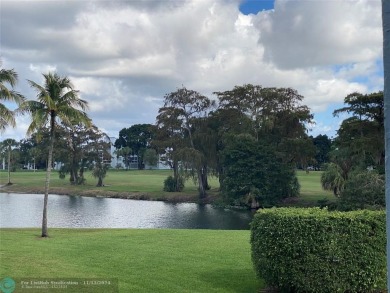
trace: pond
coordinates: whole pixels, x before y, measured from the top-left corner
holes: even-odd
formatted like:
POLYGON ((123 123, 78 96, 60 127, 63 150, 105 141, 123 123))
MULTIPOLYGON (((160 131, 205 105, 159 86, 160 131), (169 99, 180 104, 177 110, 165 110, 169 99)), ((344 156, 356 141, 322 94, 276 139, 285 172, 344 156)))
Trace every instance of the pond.
MULTIPOLYGON (((49 195, 48 212, 48 226, 62 228, 164 228, 187 229, 224 229, 237 230, 248 229, 254 213, 250 211, 234 210, 219 208, 208 205, 201 205, 193 203, 170 203, 155 201, 148 201, 121 199, 56 195, 49 195)), ((0 228, 25 227, 41 227, 43 200, 43 194, 24 194, 0 193, 0 228)))

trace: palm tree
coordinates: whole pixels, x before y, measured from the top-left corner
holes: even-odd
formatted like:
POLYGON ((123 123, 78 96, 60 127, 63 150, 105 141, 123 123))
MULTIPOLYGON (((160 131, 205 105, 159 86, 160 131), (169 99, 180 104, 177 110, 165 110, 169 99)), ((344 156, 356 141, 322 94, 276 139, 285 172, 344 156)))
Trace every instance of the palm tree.
POLYGON ((12 185, 10 173, 11 173, 11 157, 12 149, 17 146, 18 146, 18 143, 13 139, 5 139, 1 144, 0 149, 4 150, 7 154, 8 160, 8 181, 7 185, 12 185))
POLYGON ((345 186, 346 181, 347 177, 343 176, 343 172, 340 166, 335 163, 330 163, 328 164, 327 164, 325 169, 321 176, 321 182, 323 189, 333 191, 334 195, 339 198, 341 192, 343 191, 345 186))
MULTIPOLYGON (((17 81, 18 77, 17 73, 13 69, 9 70, 1 68, 0 71, 0 101, 17 102, 15 103, 19 104, 25 99, 22 95, 16 92, 12 89, 15 85, 17 81), (8 88, 10 85, 11 89, 8 88)), ((0 132, 3 132, 8 125, 15 126, 15 119, 13 111, 9 110, 4 104, 0 102, 0 132)), ((0 63, 1 66, 1 60, 0 63)))
POLYGON ((88 107, 87 101, 80 99, 78 95, 78 91, 74 90, 72 83, 68 77, 62 77, 55 73, 43 74, 44 80, 44 85, 42 86, 28 79, 29 84, 37 93, 37 100, 31 100, 23 102, 17 110, 22 113, 26 112, 31 114, 32 119, 27 132, 28 135, 39 130, 49 123, 50 135, 49 150, 48 154, 44 201, 42 224, 42 237, 48 237, 47 226, 47 208, 49 188, 53 157, 53 150, 55 135, 56 124, 60 121, 66 124, 71 125, 76 122, 82 123, 88 125, 92 124, 85 111, 88 107))

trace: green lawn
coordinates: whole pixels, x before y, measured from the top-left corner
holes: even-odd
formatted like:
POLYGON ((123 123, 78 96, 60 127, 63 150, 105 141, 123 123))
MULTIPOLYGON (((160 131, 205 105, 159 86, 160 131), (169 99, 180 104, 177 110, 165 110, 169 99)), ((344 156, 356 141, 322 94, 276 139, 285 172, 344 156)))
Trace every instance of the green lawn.
MULTIPOLYGON (((110 170, 104 181, 105 187, 96 187, 97 180, 91 176, 90 172, 85 173, 86 181, 85 185, 77 186, 70 185, 68 179, 59 179, 57 171, 52 173, 51 180, 51 192, 59 194, 83 195, 90 196, 109 196, 159 200, 184 201, 197 202, 197 186, 190 179, 186 181, 184 192, 176 193, 163 192, 163 183, 167 176, 171 175, 173 171, 167 170, 138 170, 120 171, 110 170)), ((327 199, 331 201, 336 200, 331 192, 325 191, 321 188, 320 179, 321 171, 312 171, 308 173, 301 171, 297 171, 298 179, 301 185, 301 196, 292 203, 301 206, 312 205, 316 205, 318 200, 327 199)), ((6 189, 10 192, 43 193, 44 189, 45 172, 20 171, 11 173, 11 180, 14 184, 6 189)), ((218 195, 219 182, 217 178, 212 177, 208 180, 211 187, 209 193, 210 197, 209 201, 213 201, 218 195)), ((7 173, 2 171, 0 174, 0 185, 7 183, 7 173)))
POLYGON ((50 238, 44 239, 40 238, 38 229, 0 229, 0 279, 7 276, 13 278, 118 278, 120 292, 256 292, 264 286, 256 277, 252 265, 250 255, 249 231, 203 230, 107 229, 49 229, 50 238))
POLYGON ((298 179, 301 186, 300 195, 301 200, 305 202, 311 203, 315 203, 319 200, 326 199, 330 201, 335 201, 336 198, 331 191, 327 191, 322 189, 321 184, 321 177, 322 171, 311 171, 307 173, 303 171, 298 171, 297 174, 298 179))

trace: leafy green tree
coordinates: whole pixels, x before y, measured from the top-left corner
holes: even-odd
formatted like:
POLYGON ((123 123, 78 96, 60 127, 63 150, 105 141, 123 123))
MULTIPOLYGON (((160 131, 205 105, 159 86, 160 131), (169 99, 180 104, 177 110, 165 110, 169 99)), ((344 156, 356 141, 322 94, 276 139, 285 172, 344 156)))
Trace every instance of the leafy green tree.
POLYGON ((115 141, 114 145, 116 149, 120 149, 126 147, 130 148, 134 154, 138 157, 138 169, 144 169, 143 158, 143 154, 146 149, 150 147, 151 140, 153 139, 155 131, 155 126, 150 124, 136 124, 128 128, 123 128, 119 133, 119 138, 115 141))
POLYGON ((54 142, 55 140, 55 132, 58 121, 61 121, 66 124, 70 125, 76 121, 89 125, 91 123, 85 111, 89 104, 84 100, 80 99, 69 78, 60 76, 56 73, 43 74, 44 82, 42 86, 30 80, 28 81, 30 85, 37 93, 37 100, 24 101, 20 106, 18 111, 23 112, 31 113, 31 123, 27 131, 28 134, 38 131, 48 123, 50 131, 50 138, 45 185, 45 190, 43 214, 42 225, 42 237, 48 237, 47 224, 47 207, 51 172, 52 168, 54 142))
POLYGON ((236 121, 241 117, 246 116, 250 121, 250 129, 248 133, 252 135, 258 140, 266 141, 267 145, 272 145, 282 156, 284 161, 289 163, 293 162, 297 164, 306 164, 312 160, 314 156, 314 149, 311 142, 308 138, 306 125, 312 122, 313 117, 309 109, 306 105, 302 105, 303 96, 299 95, 296 90, 289 88, 264 88, 258 85, 247 84, 242 86, 235 86, 233 90, 215 93, 219 100, 219 108, 236 113, 236 121))
POLYGON ((336 116, 342 113, 346 113, 352 116, 343 121, 337 133, 337 137, 334 142, 335 147, 347 154, 352 160, 353 169, 357 168, 364 169, 368 166, 373 166, 379 169, 383 169, 385 152, 384 151, 384 109, 383 92, 379 92, 368 94, 353 93, 344 98, 345 107, 335 110, 333 114, 336 116))
MULTIPOLYGON (((171 167, 173 171, 173 179, 174 183, 170 184, 169 191, 181 191, 180 186, 184 185, 184 179, 179 170, 179 150, 186 145, 184 130, 176 112, 168 111, 160 111, 156 119, 156 128, 155 137, 152 141, 152 145, 157 149, 161 160, 171 167)), ((171 183, 172 179, 166 179, 171 183)))
POLYGON ((222 152, 223 175, 221 182, 221 190, 224 197, 225 201, 237 205, 246 205, 255 208, 268 206, 272 205, 285 198, 295 196, 299 194, 299 186, 293 166, 284 162, 270 146, 268 146, 261 141, 257 141, 253 136, 246 134, 232 136, 222 152))
MULTIPOLYGON (((16 84, 18 77, 17 73, 12 69, 8 69, 0 68, 0 101, 13 102, 19 104, 25 99, 22 95, 15 91, 13 89, 16 84)), ((4 104, 0 102, 0 133, 3 132, 8 125, 15 126, 15 121, 14 112, 8 109, 4 104)), ((0 65, 1 67, 1 60, 0 65)))
POLYGON ((320 168, 323 164, 328 163, 329 163, 330 159, 330 155, 329 154, 331 150, 332 141, 331 140, 327 135, 322 135, 320 134, 313 138, 312 139, 314 145, 316 150, 315 159, 317 168, 320 168))
POLYGON ((87 126, 81 123, 76 124, 70 125, 63 124, 61 130, 63 134, 60 139, 63 143, 63 148, 66 149, 65 155, 62 156, 60 160, 64 164, 61 169, 60 175, 63 179, 66 173, 70 173, 70 184, 82 184, 85 182, 84 171, 93 165, 97 161, 110 162, 111 160, 109 139, 107 135, 101 131, 94 125, 87 126))
POLYGON ((204 180, 205 176, 203 174, 207 173, 207 168, 205 168, 205 157, 201 150, 196 146, 194 134, 197 122, 201 119, 206 118, 208 113, 215 103, 208 98, 193 90, 189 90, 183 87, 164 96, 164 106, 159 109, 159 114, 157 117, 157 124, 160 125, 169 122, 173 123, 180 134, 183 142, 176 153, 186 174, 194 179, 198 184, 199 197, 202 199, 206 197, 207 184, 204 180))

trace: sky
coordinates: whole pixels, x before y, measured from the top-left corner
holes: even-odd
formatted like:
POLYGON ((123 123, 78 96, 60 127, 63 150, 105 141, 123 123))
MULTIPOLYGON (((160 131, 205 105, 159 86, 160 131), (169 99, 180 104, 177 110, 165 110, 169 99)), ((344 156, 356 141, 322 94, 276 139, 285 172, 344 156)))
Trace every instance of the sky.
MULTIPOLYGON (((3 68, 14 69, 20 77, 16 89, 28 99, 35 99, 36 95, 28 85, 27 79, 42 84, 43 80, 42 73, 54 71, 71 79, 81 98, 87 100, 90 106, 88 113, 96 125, 110 136, 117 137, 120 129, 142 123, 154 123, 158 110, 163 104, 164 95, 174 91, 183 86, 215 99, 213 92, 231 90, 235 85, 253 84, 265 87, 291 87, 304 97, 303 103, 308 105, 314 115, 315 124, 310 125, 310 135, 326 134, 333 138, 344 116, 332 117, 333 110, 342 107, 344 98, 351 92, 372 93, 383 89, 381 0, 216 0, 161 0, 93 1, 81 0, 55 1, 17 0, 0 0, 0 57, 3 68)), ((0 140, 7 138, 21 139, 26 137, 26 130, 30 121, 28 116, 17 117, 17 128, 9 128, 1 135, 0 140)), ((13 109, 16 105, 6 104, 13 109)))

